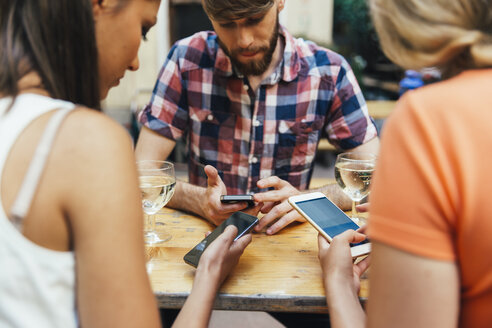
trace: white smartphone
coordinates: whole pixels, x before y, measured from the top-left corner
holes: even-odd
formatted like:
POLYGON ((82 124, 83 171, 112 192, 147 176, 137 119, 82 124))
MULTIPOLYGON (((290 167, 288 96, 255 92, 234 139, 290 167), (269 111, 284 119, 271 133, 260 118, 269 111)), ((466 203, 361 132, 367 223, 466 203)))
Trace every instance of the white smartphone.
MULTIPOLYGON (((328 199, 323 193, 317 192, 312 193, 297 195, 289 198, 289 203, 309 222, 330 242, 337 235, 349 229, 357 230, 359 226, 339 208, 328 199)), ((372 248, 368 238, 363 241, 356 244, 351 244, 351 252, 353 258, 368 254, 372 248)))

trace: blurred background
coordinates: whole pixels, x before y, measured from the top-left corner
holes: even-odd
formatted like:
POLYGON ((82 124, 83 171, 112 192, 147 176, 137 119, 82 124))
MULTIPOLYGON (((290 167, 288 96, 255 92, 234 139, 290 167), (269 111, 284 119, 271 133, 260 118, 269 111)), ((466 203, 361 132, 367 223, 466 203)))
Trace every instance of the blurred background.
MULTIPOLYGON (((399 90, 399 82, 403 76, 403 71, 387 60, 380 49, 377 37, 369 17, 366 0, 287 0, 285 7, 280 16, 281 23, 295 36, 311 40, 343 55, 350 62, 367 100, 393 100, 398 98, 399 90)), ((139 55, 141 68, 136 72, 127 72, 120 85, 112 90, 103 104, 104 111, 131 130, 132 126, 132 111, 137 110, 147 103, 157 75, 172 44, 179 39, 189 36, 198 31, 213 29, 202 8, 200 0, 162 0, 156 27, 148 35, 148 41, 142 43, 139 55)))
MULTIPOLYGON (((375 119, 377 128, 380 132, 386 118, 394 107, 394 102, 404 92, 438 80, 440 75, 434 70, 423 72, 404 71, 389 61, 381 51, 378 38, 371 21, 366 0, 286 0, 285 8, 280 15, 280 21, 294 36, 313 41, 342 55, 348 60, 354 72, 369 106, 369 111, 375 119)), ((200 0, 162 0, 157 25, 148 33, 146 42, 142 41, 139 53, 140 69, 136 72, 128 72, 118 87, 112 89, 103 104, 103 111, 126 127, 135 141, 138 137, 139 125, 136 121, 135 114, 148 103, 158 74, 171 46, 178 40, 189 36, 199 31, 211 30, 212 26, 202 8, 200 0)), ((325 183, 327 179, 333 179, 333 166, 337 152, 326 140, 322 140, 318 147, 311 186, 325 183)), ((186 147, 184 141, 179 141, 169 159, 177 163, 177 171, 186 178, 186 147)))

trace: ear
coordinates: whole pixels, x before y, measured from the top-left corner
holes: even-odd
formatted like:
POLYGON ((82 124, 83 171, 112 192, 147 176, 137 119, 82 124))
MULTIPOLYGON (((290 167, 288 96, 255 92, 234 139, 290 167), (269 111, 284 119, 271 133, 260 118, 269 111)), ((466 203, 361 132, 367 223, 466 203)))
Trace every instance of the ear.
POLYGON ((91 0, 93 11, 93 13, 94 19, 98 19, 97 18, 108 5, 108 3, 107 5, 108 0, 91 0))
POLYGON ((278 12, 282 11, 283 10, 285 6, 285 1, 287 0, 279 0, 278 3, 278 12))

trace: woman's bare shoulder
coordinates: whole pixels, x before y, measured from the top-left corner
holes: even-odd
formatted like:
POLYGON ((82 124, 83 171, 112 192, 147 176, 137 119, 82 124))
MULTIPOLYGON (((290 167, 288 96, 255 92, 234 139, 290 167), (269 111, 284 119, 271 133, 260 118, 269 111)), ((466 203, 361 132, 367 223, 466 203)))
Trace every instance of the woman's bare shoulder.
POLYGON ((101 156, 106 157, 109 153, 113 156, 118 156, 122 153, 132 152, 132 141, 130 135, 123 126, 103 113, 84 107, 79 107, 67 117, 59 133, 59 139, 62 152, 70 151, 73 155, 86 156, 101 156))

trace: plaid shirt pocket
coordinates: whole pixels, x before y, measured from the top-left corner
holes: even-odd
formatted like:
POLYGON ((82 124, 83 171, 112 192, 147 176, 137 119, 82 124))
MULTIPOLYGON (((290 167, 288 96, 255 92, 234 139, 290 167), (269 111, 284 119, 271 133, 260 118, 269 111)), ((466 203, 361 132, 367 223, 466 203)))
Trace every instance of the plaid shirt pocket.
POLYGON ((191 127, 190 134, 190 143, 191 147, 197 147, 197 149, 192 149, 192 154, 196 155, 195 161, 205 165, 208 164, 212 165, 220 171, 230 171, 233 164, 234 134, 236 122, 236 115, 232 113, 226 112, 214 111, 202 109, 190 108, 191 127))
POLYGON ((302 172, 311 168, 311 160, 315 155, 318 142, 323 124, 322 120, 309 121, 304 119, 296 120, 280 120, 277 128, 278 136, 277 153, 275 156, 275 167, 277 175, 290 175, 293 171, 298 172, 302 172))

